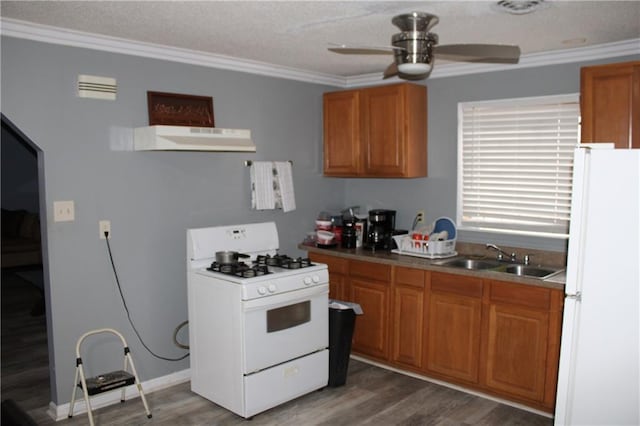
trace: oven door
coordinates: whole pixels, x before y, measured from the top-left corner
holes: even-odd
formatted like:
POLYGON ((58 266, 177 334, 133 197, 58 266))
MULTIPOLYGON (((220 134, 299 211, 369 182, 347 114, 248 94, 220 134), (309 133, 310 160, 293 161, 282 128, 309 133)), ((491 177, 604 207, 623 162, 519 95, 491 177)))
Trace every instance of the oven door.
POLYGON ((308 288, 243 302, 244 360, 244 374, 249 374, 314 352, 328 347, 328 283, 308 288))

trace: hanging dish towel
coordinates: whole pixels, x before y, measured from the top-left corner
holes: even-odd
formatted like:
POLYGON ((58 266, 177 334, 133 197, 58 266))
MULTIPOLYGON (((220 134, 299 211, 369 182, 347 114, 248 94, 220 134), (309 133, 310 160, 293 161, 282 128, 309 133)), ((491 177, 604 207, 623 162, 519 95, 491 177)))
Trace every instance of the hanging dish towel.
POLYGON ((251 204, 253 209, 261 210, 272 209, 276 208, 276 200, 274 188, 273 162, 253 161, 250 169, 251 189, 251 204))
POLYGON ((283 162, 275 162, 276 175, 277 179, 277 186, 279 189, 279 199, 283 212, 288 212, 296 209, 295 195, 294 190, 292 174, 292 164, 288 161, 283 162))

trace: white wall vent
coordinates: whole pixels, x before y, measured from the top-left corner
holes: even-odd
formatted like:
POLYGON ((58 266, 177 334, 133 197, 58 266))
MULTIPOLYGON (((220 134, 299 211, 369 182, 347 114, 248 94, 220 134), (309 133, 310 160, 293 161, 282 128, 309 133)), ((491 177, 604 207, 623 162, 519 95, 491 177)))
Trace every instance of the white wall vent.
POLYGON ((83 98, 88 98, 110 100, 116 100, 117 86, 116 79, 112 78, 87 75, 78 75, 78 87, 77 96, 83 98))

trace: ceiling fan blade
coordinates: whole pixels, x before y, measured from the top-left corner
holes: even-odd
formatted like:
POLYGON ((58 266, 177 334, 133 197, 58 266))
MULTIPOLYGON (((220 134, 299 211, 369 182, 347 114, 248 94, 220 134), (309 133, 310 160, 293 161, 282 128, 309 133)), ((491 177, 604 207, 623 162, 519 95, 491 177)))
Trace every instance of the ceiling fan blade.
POLYGON ((387 55, 393 51, 391 50, 385 50, 370 48, 348 48, 346 47, 342 48, 339 47, 335 48, 328 48, 329 51, 340 54, 361 54, 365 55, 378 54, 385 54, 387 55))
POLYGON ((397 75, 398 73, 397 65, 395 62, 391 64, 385 69, 383 76, 383 80, 384 79, 390 78, 397 75))
POLYGON ((333 47, 329 47, 328 50, 335 53, 344 54, 388 54, 392 53, 396 50, 407 50, 401 47, 381 46, 365 46, 337 44, 331 43, 333 47))
POLYGON ((520 55, 520 47, 513 45, 477 44, 452 44, 448 45, 440 45, 434 46, 434 52, 438 59, 445 59, 458 61, 477 62, 502 63, 518 63, 520 55))

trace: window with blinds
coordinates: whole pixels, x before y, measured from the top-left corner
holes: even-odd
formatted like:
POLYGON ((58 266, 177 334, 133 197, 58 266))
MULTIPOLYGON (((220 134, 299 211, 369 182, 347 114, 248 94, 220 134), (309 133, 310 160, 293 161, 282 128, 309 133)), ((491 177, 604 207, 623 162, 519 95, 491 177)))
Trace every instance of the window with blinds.
POLYGON ((462 229, 488 231, 556 237, 566 237, 568 233, 572 179, 573 150, 579 142, 579 94, 565 95, 490 101, 460 103, 458 107, 458 227, 462 229))

